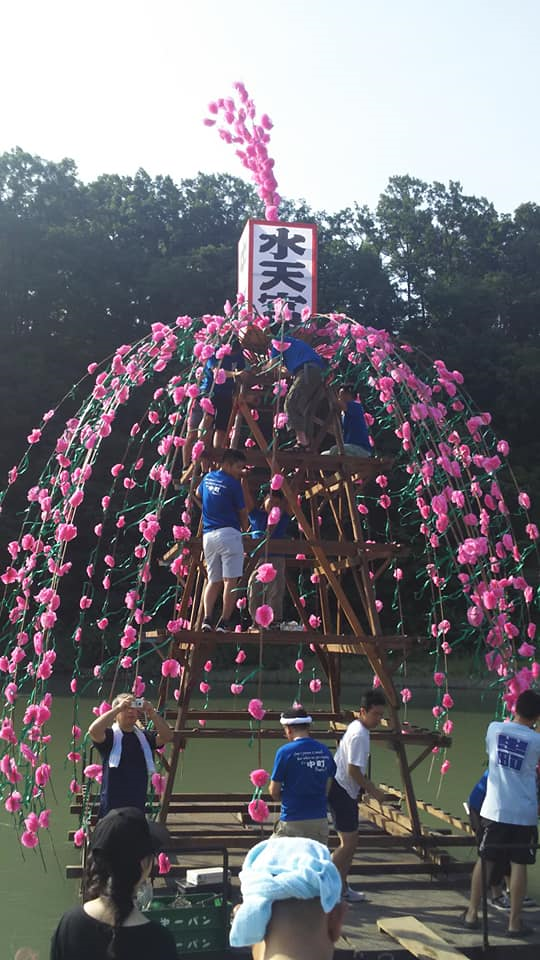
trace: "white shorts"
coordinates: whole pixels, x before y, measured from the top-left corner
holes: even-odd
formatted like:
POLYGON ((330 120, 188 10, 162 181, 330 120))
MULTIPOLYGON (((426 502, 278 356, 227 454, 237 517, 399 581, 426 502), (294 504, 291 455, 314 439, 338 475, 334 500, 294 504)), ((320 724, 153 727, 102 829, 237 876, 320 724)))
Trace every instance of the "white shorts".
POLYGON ((244 552, 241 532, 235 528, 226 527, 203 534, 203 548, 207 569, 208 582, 213 583, 228 579, 235 579, 242 576, 244 552))

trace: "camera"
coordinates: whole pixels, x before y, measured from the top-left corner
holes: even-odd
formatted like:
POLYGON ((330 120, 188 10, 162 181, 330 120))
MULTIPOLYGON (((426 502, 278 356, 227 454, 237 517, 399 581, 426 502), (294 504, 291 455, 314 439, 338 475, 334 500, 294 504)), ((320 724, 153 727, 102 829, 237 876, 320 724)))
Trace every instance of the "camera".
POLYGON ((133 707, 138 709, 142 709, 144 705, 144 698, 140 697, 138 697, 133 699, 132 704, 133 707))

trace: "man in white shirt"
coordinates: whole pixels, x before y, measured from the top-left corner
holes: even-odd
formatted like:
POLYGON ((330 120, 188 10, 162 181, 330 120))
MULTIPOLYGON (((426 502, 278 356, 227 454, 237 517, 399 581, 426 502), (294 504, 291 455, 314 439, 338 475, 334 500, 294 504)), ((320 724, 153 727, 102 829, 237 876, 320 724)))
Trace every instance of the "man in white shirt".
POLYGON ((470 902, 463 918, 464 925, 470 929, 478 927, 478 910, 482 893, 482 859, 486 861, 487 882, 489 883, 494 862, 506 853, 511 862, 510 897, 511 901, 508 936, 518 938, 532 935, 533 929, 521 923, 521 908, 526 889, 526 868, 536 860, 538 806, 536 769, 540 759, 540 734, 535 732, 534 728, 540 716, 540 694, 532 690, 526 690, 518 697, 513 722, 494 722, 489 725, 486 737, 486 748, 489 758, 488 778, 486 796, 480 811, 483 831, 479 847, 479 857, 472 874, 470 902))
POLYGON ((386 700, 381 690, 373 689, 363 695, 361 703, 359 719, 354 721, 348 726, 335 754, 335 760, 337 771, 328 796, 328 804, 333 815, 335 827, 339 837, 340 845, 333 855, 333 860, 341 875, 343 886, 343 898, 349 902, 357 902, 365 899, 364 894, 354 890, 347 883, 347 877, 354 855, 358 839, 358 826, 359 822, 358 805, 362 795, 365 791, 382 803, 385 794, 367 777, 370 749, 370 731, 376 728, 382 719, 386 700))

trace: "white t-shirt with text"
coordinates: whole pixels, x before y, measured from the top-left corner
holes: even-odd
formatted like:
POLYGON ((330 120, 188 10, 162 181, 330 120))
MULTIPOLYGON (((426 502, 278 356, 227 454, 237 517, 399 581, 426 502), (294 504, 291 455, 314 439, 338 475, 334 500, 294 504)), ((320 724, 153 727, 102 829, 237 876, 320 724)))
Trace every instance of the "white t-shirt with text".
POLYGON ((528 727, 514 722, 492 722, 488 728, 486 738, 486 749, 489 756, 489 764, 486 796, 481 808, 481 816, 496 822, 528 826, 537 824, 538 811, 536 767, 540 759, 540 734, 528 727))

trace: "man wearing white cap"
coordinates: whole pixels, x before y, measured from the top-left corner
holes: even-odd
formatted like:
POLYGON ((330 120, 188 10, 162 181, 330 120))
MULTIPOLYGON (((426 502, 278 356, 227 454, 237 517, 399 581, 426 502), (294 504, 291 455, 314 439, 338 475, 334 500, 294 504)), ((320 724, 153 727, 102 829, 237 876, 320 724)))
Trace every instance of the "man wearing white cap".
POLYGON ((276 801, 281 800, 281 814, 275 829, 275 836, 306 837, 326 844, 328 837, 327 796, 336 768, 331 752, 325 745, 312 738, 310 732, 312 718, 302 706, 295 706, 281 715, 280 721, 288 742, 277 751, 269 787, 270 797, 276 801))
POLYGON ((230 933, 230 943, 232 947, 253 946, 253 960, 331 960, 334 954, 334 945, 340 935, 346 905, 341 902, 341 879, 326 847, 311 839, 295 837, 278 837, 258 844, 248 852, 239 876, 243 901, 235 912, 230 933))

